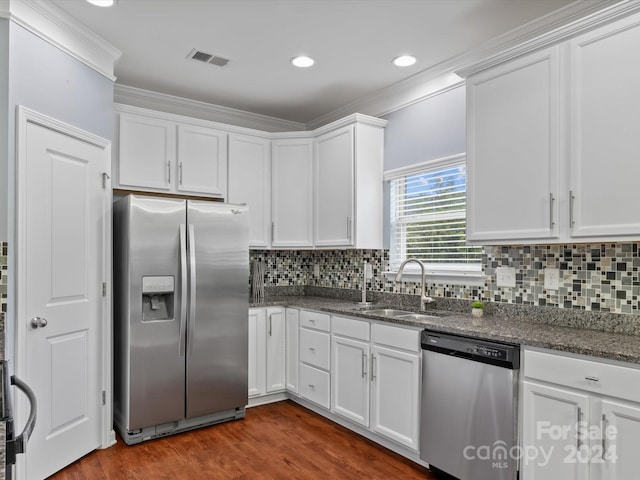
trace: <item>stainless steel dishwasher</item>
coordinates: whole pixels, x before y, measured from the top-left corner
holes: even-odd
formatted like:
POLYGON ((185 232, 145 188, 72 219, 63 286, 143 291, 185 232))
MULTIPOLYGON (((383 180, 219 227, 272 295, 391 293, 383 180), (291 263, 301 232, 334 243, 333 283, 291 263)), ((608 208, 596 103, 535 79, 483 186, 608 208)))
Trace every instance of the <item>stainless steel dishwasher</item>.
POLYGON ((430 464, 435 474, 446 474, 462 480, 515 480, 518 474, 517 423, 517 392, 519 360, 519 346, 493 342, 424 330, 422 334, 423 364, 420 446, 420 458, 430 464))

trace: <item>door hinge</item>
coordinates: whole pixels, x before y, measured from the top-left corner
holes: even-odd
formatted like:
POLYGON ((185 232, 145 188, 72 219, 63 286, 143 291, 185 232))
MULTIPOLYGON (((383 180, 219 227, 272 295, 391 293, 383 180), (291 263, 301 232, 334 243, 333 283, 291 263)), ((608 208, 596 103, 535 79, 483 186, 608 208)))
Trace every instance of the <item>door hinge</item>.
POLYGON ((103 172, 102 175, 102 188, 105 189, 107 188, 107 182, 110 178, 110 176, 105 172, 103 172))
POLYGON ((106 392, 104 389, 102 392, 102 405, 106 405, 106 392))
POLYGON ((102 296, 105 297, 106 297, 107 293, 107 284, 108 283, 104 282, 102 284, 102 296))

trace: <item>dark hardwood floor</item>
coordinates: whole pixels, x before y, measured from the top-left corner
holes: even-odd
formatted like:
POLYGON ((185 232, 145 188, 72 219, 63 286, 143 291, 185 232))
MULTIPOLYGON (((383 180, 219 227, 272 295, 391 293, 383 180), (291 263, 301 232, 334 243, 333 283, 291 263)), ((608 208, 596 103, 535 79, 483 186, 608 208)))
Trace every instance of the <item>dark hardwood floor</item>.
POLYGON ((173 480, 226 479, 250 480, 263 479, 378 479, 435 480, 428 470, 290 401, 285 401, 248 409, 244 419, 146 442, 133 446, 126 446, 119 438, 117 444, 110 448, 93 452, 50 478, 54 480, 95 480, 108 479, 145 480, 169 479, 173 480))

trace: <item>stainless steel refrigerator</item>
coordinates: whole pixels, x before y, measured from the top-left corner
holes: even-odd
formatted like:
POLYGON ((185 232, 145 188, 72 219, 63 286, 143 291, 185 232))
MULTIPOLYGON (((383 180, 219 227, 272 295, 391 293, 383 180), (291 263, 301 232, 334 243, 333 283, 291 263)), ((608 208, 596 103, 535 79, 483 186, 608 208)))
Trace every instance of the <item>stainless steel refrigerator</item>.
POLYGON ((213 202, 138 195, 129 195, 114 203, 114 419, 115 427, 125 442, 130 444, 244 416, 248 397, 248 280, 249 276, 248 207, 213 202))

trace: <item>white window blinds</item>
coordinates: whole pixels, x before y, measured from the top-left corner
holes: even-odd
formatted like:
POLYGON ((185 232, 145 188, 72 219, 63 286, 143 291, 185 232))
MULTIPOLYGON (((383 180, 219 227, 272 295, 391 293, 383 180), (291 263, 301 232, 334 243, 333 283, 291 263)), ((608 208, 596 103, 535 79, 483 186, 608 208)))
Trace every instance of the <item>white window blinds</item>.
POLYGON ((453 162, 450 158, 440 162, 432 162, 422 168, 391 179, 390 184, 390 267, 394 272, 406 258, 417 258, 433 270, 464 272, 477 272, 480 268, 482 249, 466 245, 465 235, 466 221, 466 169, 464 157, 458 157, 453 162))

